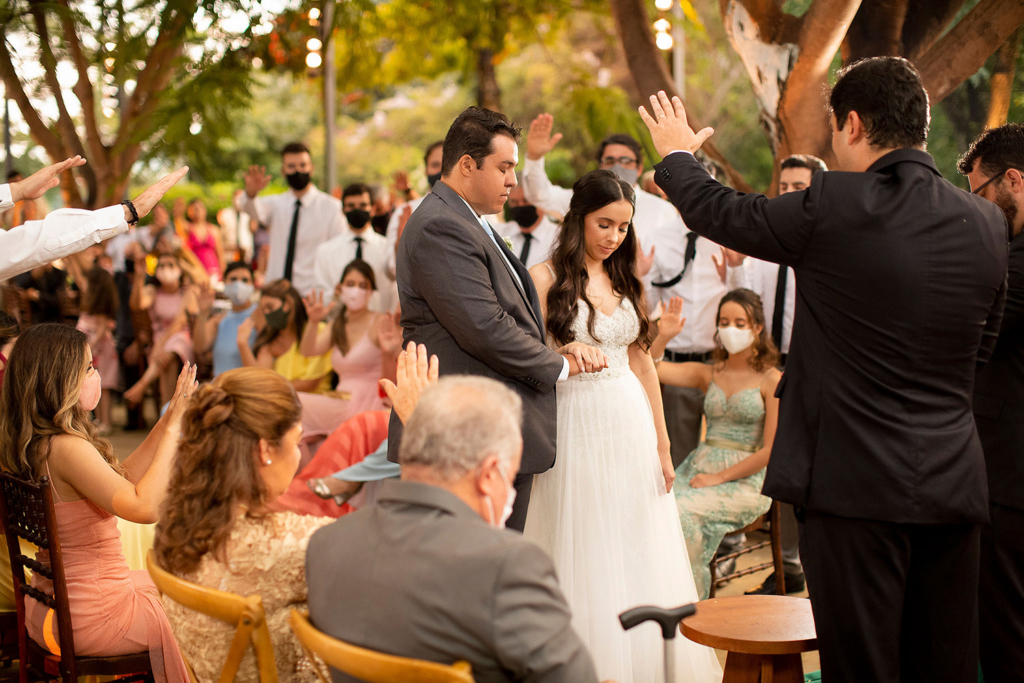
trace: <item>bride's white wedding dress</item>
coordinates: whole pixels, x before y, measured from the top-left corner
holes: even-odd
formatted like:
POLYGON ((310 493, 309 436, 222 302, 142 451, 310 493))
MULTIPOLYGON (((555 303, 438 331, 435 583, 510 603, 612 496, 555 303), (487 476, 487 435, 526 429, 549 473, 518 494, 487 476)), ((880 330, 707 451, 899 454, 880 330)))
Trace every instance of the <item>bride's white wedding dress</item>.
MULTIPOLYGON (((660 628, 650 621, 625 633, 616 615, 640 604, 673 607, 698 600, 674 498, 666 489, 657 450, 657 438, 650 404, 644 389, 629 367, 627 347, 638 338, 639 322, 630 301, 625 298, 611 316, 595 311, 595 341, 587 331, 588 305, 581 301, 573 328, 576 340, 599 347, 609 357, 609 367, 598 374, 582 373, 557 386, 557 452, 554 468, 535 477, 524 536, 542 546, 553 557, 562 589, 573 611, 573 626, 590 649, 600 680, 613 679, 622 683, 664 682, 664 651, 660 628)), ((713 651, 676 634, 677 683, 720 681, 723 674, 713 651)))

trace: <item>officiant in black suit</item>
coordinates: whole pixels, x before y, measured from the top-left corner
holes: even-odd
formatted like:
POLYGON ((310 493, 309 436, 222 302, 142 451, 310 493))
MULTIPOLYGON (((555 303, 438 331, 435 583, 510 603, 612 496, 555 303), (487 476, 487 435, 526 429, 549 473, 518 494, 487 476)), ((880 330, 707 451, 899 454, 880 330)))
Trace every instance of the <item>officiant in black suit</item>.
MULTIPOLYGON (((523 457, 514 484, 517 494, 507 527, 523 531, 534 475, 548 470, 554 463, 556 438, 556 382, 584 369, 596 371, 585 348, 576 356, 564 356, 545 346, 545 331, 536 290, 527 270, 484 217, 500 212, 516 182, 520 130, 503 114, 471 106, 456 118, 444 139, 441 178, 408 221, 398 246, 396 276, 400 298, 404 341, 423 344, 439 358, 440 374, 478 375, 498 380, 518 393, 523 402, 523 457)), ((389 426, 389 459, 396 463, 402 427, 394 414, 389 426)))
POLYGON ((653 116, 642 112, 662 160, 655 177, 691 229, 730 249, 795 268, 798 283, 795 323, 786 372, 776 391, 781 401, 778 427, 763 494, 802 508, 801 549, 816 625, 823 677, 831 683, 874 681, 973 681, 977 675, 977 602, 980 525, 989 519, 985 464, 970 402, 976 366, 988 360, 996 342, 1004 300, 1008 257, 1006 221, 997 207, 944 181, 924 148, 929 121, 929 100, 914 66, 899 57, 865 59, 842 71, 830 97, 832 144, 839 171, 816 174, 809 189, 773 198, 736 192, 717 183, 691 155, 713 131, 691 131, 681 101, 652 97, 653 116))

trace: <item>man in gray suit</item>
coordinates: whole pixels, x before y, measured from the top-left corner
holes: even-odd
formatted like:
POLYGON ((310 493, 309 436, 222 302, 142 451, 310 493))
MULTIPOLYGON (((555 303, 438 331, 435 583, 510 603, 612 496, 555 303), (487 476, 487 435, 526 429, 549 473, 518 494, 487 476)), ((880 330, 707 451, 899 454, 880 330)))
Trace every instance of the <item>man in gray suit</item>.
MULTIPOLYGON (((521 400, 514 391, 493 380, 476 377, 448 377, 427 388, 408 422, 400 451, 402 481, 386 481, 375 506, 359 510, 316 532, 309 542, 306 563, 310 616, 317 628, 334 637, 375 651, 447 664, 468 660, 476 683, 519 681, 597 683, 592 658, 572 627, 569 608, 560 590, 552 561, 539 547, 501 528, 516 496, 512 484, 523 452, 521 400)), ((356 679, 333 670, 334 683, 348 683, 356 679)))
MULTIPOLYGON (((547 470, 554 464, 556 436, 555 383, 583 370, 599 371, 585 359, 585 349, 564 356, 545 346, 545 330, 537 293, 529 273, 483 217, 500 211, 516 182, 520 130, 502 114, 470 106, 451 125, 443 145, 442 176, 411 217, 398 244, 396 275, 401 306, 404 341, 424 344, 439 357, 441 374, 477 375, 501 381, 521 397, 524 417, 522 466, 514 484, 517 504, 506 526, 520 531, 524 528, 533 475, 547 470)), ((389 460, 396 462, 403 426, 393 414, 389 431, 389 460)))

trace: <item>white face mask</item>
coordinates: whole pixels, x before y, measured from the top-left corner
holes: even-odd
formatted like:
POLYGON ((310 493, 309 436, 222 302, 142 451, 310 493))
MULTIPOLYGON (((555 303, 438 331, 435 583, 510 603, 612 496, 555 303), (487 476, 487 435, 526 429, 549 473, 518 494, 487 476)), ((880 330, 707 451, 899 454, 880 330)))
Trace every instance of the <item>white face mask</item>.
POLYGON ((731 326, 727 327, 719 327, 718 334, 723 346, 731 354, 736 354, 742 352, 754 343, 755 337, 753 330, 749 329, 741 329, 731 326))
POLYGON ((504 528, 505 524, 513 512, 513 507, 517 492, 508 479, 505 473, 502 465, 498 463, 498 470, 507 488, 506 502, 499 521, 495 524, 493 502, 489 495, 485 499, 487 502, 491 520, 490 524, 496 528, 504 528))
POLYGON ((254 286, 250 283, 239 280, 234 280, 227 283, 224 288, 224 293, 234 305, 239 306, 250 304, 254 291, 254 286))
POLYGON ((357 286, 342 286, 340 290, 339 299, 346 307, 349 310, 361 310, 366 308, 370 294, 370 291, 357 286))

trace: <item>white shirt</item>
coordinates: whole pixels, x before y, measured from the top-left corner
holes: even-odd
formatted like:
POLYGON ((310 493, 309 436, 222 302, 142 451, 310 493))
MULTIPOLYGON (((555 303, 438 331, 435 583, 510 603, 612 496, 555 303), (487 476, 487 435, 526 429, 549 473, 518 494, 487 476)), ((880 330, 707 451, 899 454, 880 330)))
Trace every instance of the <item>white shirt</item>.
POLYGON ((301 203, 292 272, 292 284, 303 296, 315 287, 314 263, 318 247, 343 232, 346 227, 339 200, 319 190, 311 184, 308 189, 300 198, 290 189, 283 193, 267 197, 250 198, 246 193, 243 199, 242 209, 260 223, 267 227, 269 235, 269 253, 265 277, 268 283, 284 276, 290 230, 297 200, 301 203))
MULTIPOLYGON (((22 225, 0 233, 0 282, 39 266, 81 251, 90 246, 111 238, 129 229, 124 217, 124 206, 117 205, 94 211, 70 208, 59 209, 51 212, 42 220, 29 221, 22 225)), ((0 184, 0 212, 14 206, 9 184, 0 184)))
POLYGON ((323 290, 328 297, 332 295, 336 286, 339 282, 344 269, 356 256, 358 238, 362 238, 362 257, 373 269, 377 290, 371 297, 368 306, 371 310, 380 311, 391 310, 390 281, 386 276, 387 250, 387 238, 373 231, 368 222, 365 230, 358 234, 349 228, 345 229, 344 233, 320 245, 316 252, 313 271, 314 271, 315 288, 323 290))
MULTIPOLYGON (((559 227, 545 215, 541 219, 538 225, 530 234, 532 238, 529 254, 524 266, 528 269, 550 258, 559 227)), ((514 220, 496 227, 499 233, 507 237, 512 244, 512 250, 517 256, 521 256, 526 234, 514 220)))
POLYGON ((403 203, 394 209, 390 218, 386 232, 386 236, 388 249, 388 255, 386 265, 386 274, 392 280, 396 280, 396 265, 398 234, 398 230, 400 218, 406 207, 411 207, 413 212, 422 202, 425 196, 403 203))
MULTIPOLYGON (((748 257, 744 263, 744 267, 735 269, 736 277, 730 270, 729 279, 730 289, 741 287, 749 288, 761 297, 768 334, 772 336, 779 268, 778 264, 748 257)), ((788 353, 792 334, 796 295, 796 280, 795 271, 790 267, 787 272, 785 297, 782 324, 781 353, 788 353)))

